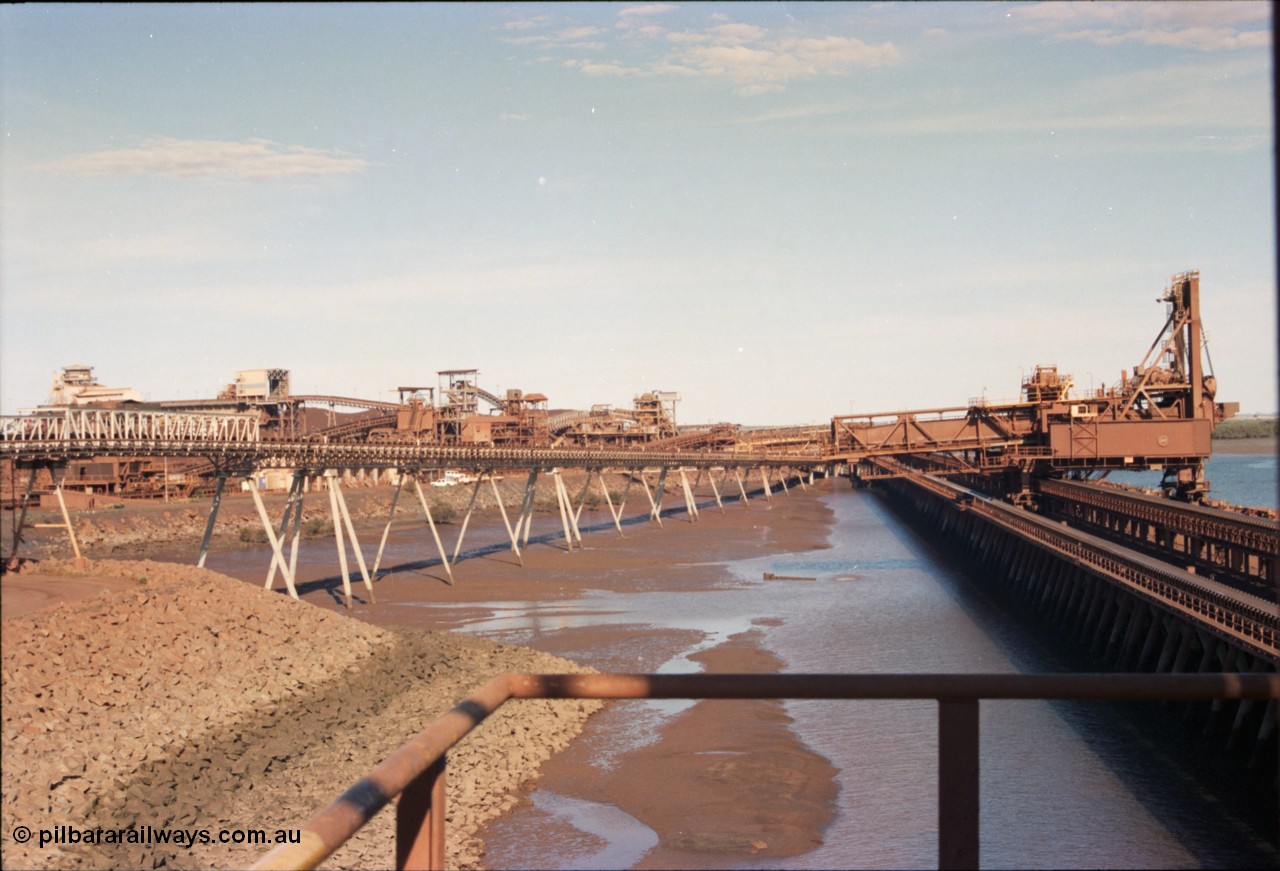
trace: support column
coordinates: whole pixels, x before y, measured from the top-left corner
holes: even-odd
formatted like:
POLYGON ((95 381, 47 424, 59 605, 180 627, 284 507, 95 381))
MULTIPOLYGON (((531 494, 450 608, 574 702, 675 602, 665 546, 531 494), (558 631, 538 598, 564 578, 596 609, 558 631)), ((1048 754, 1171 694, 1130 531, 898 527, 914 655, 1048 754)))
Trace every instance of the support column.
MULTIPOLYGON (((1144 663, 1150 658, 1155 644, 1159 637, 1159 633, 1164 629, 1164 624, 1162 612, 1149 604, 1148 608, 1151 616, 1151 621, 1146 638, 1137 659, 1132 665, 1131 670, 1140 672, 1144 663)), ((1167 632, 1169 638, 1173 638, 1173 632, 1167 632)))
POLYGON ((394 514, 396 510, 403 486, 405 475, 404 470, 397 470, 398 474, 397 484, 395 488, 378 550, 376 555, 372 572, 373 579, 377 579, 381 561, 390 530, 392 526, 394 514))
POLYGON ((513 530, 509 521, 502 496, 498 488, 496 477, 490 469, 489 481, 511 543, 512 549, 516 556, 519 563, 523 568, 523 560, 518 541, 518 528, 513 530))
MULTIPOLYGON (((38 468, 35 464, 31 468, 26 487, 20 504, 20 508, 12 530, 12 546, 10 556, 6 566, 6 571, 17 571, 20 566, 18 551, 23 540, 21 533, 24 526, 38 468)), ((16 462, 12 462, 12 473, 16 481, 18 467, 16 462)))
POLYGON ((338 505, 361 573, 363 582, 368 592, 371 604, 376 604, 376 600, 373 587, 357 537, 345 500, 341 487, 335 478, 333 483, 338 505))
MULTIPOLYGON (((268 575, 266 587, 269 589, 278 567, 285 580, 286 587, 291 597, 295 600, 299 598, 291 575, 283 554, 279 538, 274 530, 254 478, 251 474, 245 478, 248 483, 259 517, 272 548, 273 553, 271 570, 268 575)), ((284 520, 288 520, 288 508, 284 520)))
POLYGON ((665 481, 670 468, 664 465, 660 469, 657 483, 655 484, 654 496, 658 514, 660 515, 662 503, 665 496, 665 481))
POLYGON ((643 485, 651 507, 649 519, 657 521, 659 526, 662 526, 660 506, 661 506, 659 495, 659 501, 655 502, 653 494, 650 490, 643 470, 640 471, 640 480, 643 485))
POLYGON ((679 471, 683 493, 690 522, 694 522, 699 519, 697 506, 683 466, 679 471))
POLYGON ((587 469, 585 481, 576 501, 577 505, 574 510, 573 517, 575 526, 580 522, 581 514, 585 506, 585 502, 589 491, 591 481, 594 476, 599 474, 598 470, 594 469, 587 469))
POLYGON ((1114 653, 1119 653, 1115 649, 1133 617, 1133 613, 1136 607, 1136 602, 1131 595, 1117 590, 1115 594, 1117 598, 1116 610, 1110 632, 1101 653, 1113 663, 1117 660, 1113 658, 1114 653))
POLYGON ((346 550, 343 534, 343 525, 336 496, 337 478, 336 472, 332 470, 326 470, 331 517, 334 529, 336 547, 338 552, 345 606, 349 611, 353 606, 353 601, 346 550))
POLYGON ((452 558, 452 562, 456 564, 465 535, 475 506, 479 490, 487 473, 483 471, 478 473, 470 498, 455 546, 452 558))
POLYGON ((614 522, 615 526, 621 537, 625 537, 620 523, 621 507, 615 510, 610 493, 603 476, 603 469, 597 477, 597 479, 602 493, 614 522))
POLYGON ((1250 769, 1254 768, 1263 752, 1267 750, 1271 742, 1271 737, 1275 730, 1277 722, 1277 699, 1272 698, 1268 702, 1262 718, 1248 765, 1250 769))
POLYGON ((621 533, 620 523, 620 519, 625 510, 625 505, 629 497, 629 493, 636 478, 638 473, 641 477, 643 472, 642 468, 639 473, 634 469, 629 469, 627 473, 627 482, 621 499, 618 506, 618 513, 619 530, 621 533))
POLYGON ((761 479, 765 496, 767 501, 771 501, 772 497, 772 493, 767 476, 766 467, 762 466, 760 468, 761 479))
MULTIPOLYGON (((299 542, 303 472, 295 471, 277 533, 282 551, 286 535, 290 530, 290 524, 292 520, 293 532, 288 572, 286 578, 286 583, 291 579, 296 584, 296 557, 299 542)), ((265 590, 272 588, 277 568, 277 562, 273 560, 264 586, 265 590)))
POLYGON ((707 476, 713 491, 718 509, 723 515, 724 509, 720 492, 714 477, 714 473, 712 470, 708 470, 708 474, 707 476))
POLYGON ((521 546, 527 549, 535 500, 536 484, 539 469, 535 467, 531 471, 526 485, 519 522, 517 524, 517 531, 521 537, 521 546))
POLYGON ((1180 635, 1177 651, 1168 670, 1172 673, 1179 674, 1183 673, 1192 648, 1195 635, 1193 628, 1185 622, 1179 620, 1178 624, 1180 635))
POLYGON ((430 508, 420 484, 418 476, 415 471, 413 479, 416 494, 426 517, 433 539, 435 543, 447 576, 447 583, 453 586, 454 580, 451 565, 442 543, 431 513, 430 508))
POLYGON ((1148 607, 1145 602, 1135 601, 1131 607, 1129 619, 1120 645, 1117 650, 1117 662, 1120 670, 1129 670, 1128 665, 1135 647, 1138 634, 1147 615, 1148 607))
POLYGON ((742 504, 749 509, 749 499, 742 476, 741 468, 735 466, 734 473, 739 488, 742 504))
POLYGON ((216 479, 215 490, 211 507, 202 539, 201 546, 196 565, 200 568, 204 567, 209 547, 227 476, 224 472, 219 472, 216 479))
POLYGON ((301 523, 303 512, 306 488, 306 470, 296 470, 294 482, 296 489, 296 500, 292 525, 289 565, 289 576, 293 579, 296 589, 297 577, 296 568, 301 532, 301 523))
POLYGON ((553 469, 553 474, 559 507, 569 552, 572 552, 575 544, 581 547, 581 538, 571 501, 559 469, 553 469))
POLYGON ((57 499, 65 528, 74 553, 74 564, 78 570, 84 570, 86 562, 81 553, 71 520, 62 493, 62 483, 59 483, 55 489, 57 499))

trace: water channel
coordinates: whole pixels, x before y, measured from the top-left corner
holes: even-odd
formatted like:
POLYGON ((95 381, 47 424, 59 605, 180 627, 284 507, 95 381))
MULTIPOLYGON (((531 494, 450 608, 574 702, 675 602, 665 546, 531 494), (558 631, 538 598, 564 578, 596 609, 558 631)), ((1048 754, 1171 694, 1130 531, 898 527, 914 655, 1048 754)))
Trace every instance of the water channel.
MULTIPOLYGON (((519 602, 495 602, 480 606, 487 616, 462 618, 459 629, 511 643, 537 645, 540 637, 584 625, 649 626, 701 632, 703 641, 670 660, 660 671, 697 672, 688 655, 754 625, 765 630, 764 645, 785 660, 791 672, 1028 672, 1072 670, 972 585, 875 495, 838 486, 824 498, 835 515, 827 550, 740 560, 728 564, 738 584, 680 593, 615 593, 598 589, 549 609, 519 602), (811 581, 762 581, 764 572, 816 578, 811 581)), ((1100 704, 1011 701, 982 703, 981 850, 985 868, 1117 867, 1280 867, 1280 855, 1263 834, 1196 784, 1167 753, 1112 708, 1100 704)), ((839 815, 816 850, 785 860, 788 868, 928 868, 936 863, 936 710, 933 702, 790 702, 786 706, 802 739, 839 768, 839 815)), ((655 834, 617 809, 539 790, 530 808, 518 810, 490 829, 487 862, 493 867, 622 868, 635 864, 656 841, 655 834), (550 814, 588 835, 580 849, 528 837, 535 819, 550 814)), ((661 724, 691 703, 628 702, 630 729, 604 742, 615 754, 655 738, 661 724)), ((610 753, 599 758, 600 776, 609 776, 610 753)), ((746 859, 724 867, 766 867, 746 859)))
MULTIPOLYGON (((635 628, 663 630, 691 641, 653 670, 671 674, 700 670, 691 656, 752 628, 790 672, 1043 672, 1087 670, 980 591, 951 558, 891 510, 882 497, 838 481, 820 497, 834 513, 826 549, 721 562, 731 580, 679 590, 614 592, 606 571, 595 588, 565 599, 482 602, 399 601, 379 608, 430 609, 431 623, 510 643, 557 650, 557 636, 587 627, 611 627, 619 638, 635 628), (765 572, 814 580, 765 580, 765 572)), ((987 701, 981 707, 981 862, 989 868, 1099 868, 1280 867, 1274 823, 1202 786, 1170 746, 1132 718, 1106 704, 987 701)), ((931 702, 887 701, 839 702, 793 701, 785 705, 798 737, 838 768, 838 813, 817 848, 781 863, 796 869, 934 867, 937 857, 936 706, 931 702)), ((658 843, 657 834, 617 807, 539 788, 527 803, 488 828, 486 864, 496 868, 628 868, 658 843), (582 837, 541 837, 547 818, 582 837)), ((621 755, 659 739, 661 729, 694 702, 622 702, 588 723, 593 768, 607 778, 621 755)), ((1214 484, 1267 478, 1274 493, 1274 455, 1222 455, 1214 484)), ((261 547, 219 554, 213 569, 253 578, 267 562, 261 547)), ((421 557, 421 530, 392 535, 385 564, 416 572, 406 561, 421 557)), ((326 548, 303 548, 300 575, 332 572, 332 552, 326 548)), ((576 649, 573 659, 611 671, 605 652, 576 649)), ((779 867, 779 861, 726 858, 722 868, 779 867)), ((1260 500, 1215 487, 1215 497, 1250 504, 1260 500)), ((690 564, 676 562, 653 570, 681 579, 690 564)))

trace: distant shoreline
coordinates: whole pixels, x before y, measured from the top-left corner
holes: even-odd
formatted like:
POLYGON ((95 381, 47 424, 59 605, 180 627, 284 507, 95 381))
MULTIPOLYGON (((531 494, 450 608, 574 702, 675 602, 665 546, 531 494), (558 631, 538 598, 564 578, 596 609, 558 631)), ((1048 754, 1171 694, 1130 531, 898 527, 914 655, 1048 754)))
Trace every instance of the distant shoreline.
POLYGON ((1275 454, 1280 443, 1276 436, 1271 437, 1224 439, 1213 438, 1211 449, 1214 454, 1275 454))

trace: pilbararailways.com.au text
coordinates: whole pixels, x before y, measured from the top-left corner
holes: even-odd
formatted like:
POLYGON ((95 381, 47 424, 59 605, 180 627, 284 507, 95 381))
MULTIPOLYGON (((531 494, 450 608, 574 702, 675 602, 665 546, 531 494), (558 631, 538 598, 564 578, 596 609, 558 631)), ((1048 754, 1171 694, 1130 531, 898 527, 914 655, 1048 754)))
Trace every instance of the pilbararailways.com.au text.
POLYGON ((33 830, 20 824, 11 833, 13 840, 25 844, 35 838, 38 847, 70 845, 102 845, 121 844, 155 846, 173 845, 190 849, 196 845, 223 844, 240 844, 262 846, 272 846, 282 844, 297 844, 301 842, 301 829, 205 828, 157 828, 150 825, 138 825, 117 828, 105 827, 84 828, 71 825, 61 825, 33 830))

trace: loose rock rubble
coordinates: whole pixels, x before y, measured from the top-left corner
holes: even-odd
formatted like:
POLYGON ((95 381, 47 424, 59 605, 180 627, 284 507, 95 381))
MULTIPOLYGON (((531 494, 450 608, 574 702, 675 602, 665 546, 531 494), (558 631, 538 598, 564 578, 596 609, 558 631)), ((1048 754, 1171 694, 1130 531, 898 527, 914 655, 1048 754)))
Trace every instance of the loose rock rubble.
MULTIPOLYGON (((479 685, 499 673, 583 671, 560 657, 448 633, 383 629, 203 570, 163 563, 98 561, 91 571, 137 580, 134 589, 7 620, 2 634, 3 858, 5 868, 246 867, 266 851, 262 846, 48 845, 15 842, 13 827, 141 828, 296 829, 382 759, 479 685)), ((477 869, 484 855, 477 828, 515 803, 514 790, 534 778, 541 762, 574 738, 598 702, 521 702, 507 703, 449 754, 448 866, 477 869)), ((325 867, 390 867, 394 861, 394 819, 387 809, 333 857, 325 867)), ((67 567, 46 560, 43 571, 69 573, 67 567)))

